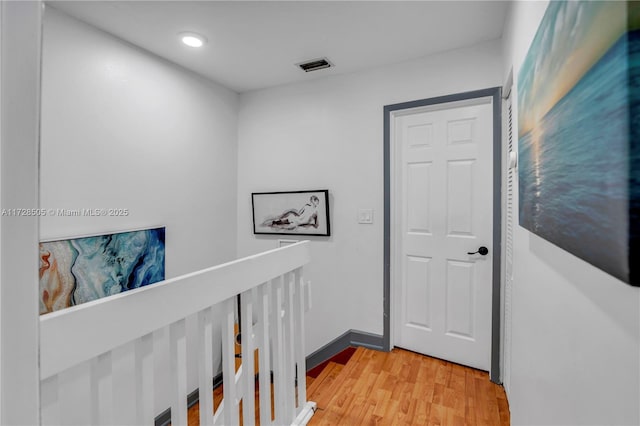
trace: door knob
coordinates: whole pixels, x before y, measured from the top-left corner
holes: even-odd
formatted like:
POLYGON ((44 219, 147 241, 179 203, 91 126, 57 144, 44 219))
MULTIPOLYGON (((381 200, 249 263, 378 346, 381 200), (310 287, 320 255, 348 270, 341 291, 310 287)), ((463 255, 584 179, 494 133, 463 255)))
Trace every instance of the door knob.
POLYGON ((468 255, 479 254, 483 256, 487 255, 489 251, 487 247, 483 246, 482 246, 480 247, 479 247, 478 251, 474 252, 469 252, 467 253, 468 255))

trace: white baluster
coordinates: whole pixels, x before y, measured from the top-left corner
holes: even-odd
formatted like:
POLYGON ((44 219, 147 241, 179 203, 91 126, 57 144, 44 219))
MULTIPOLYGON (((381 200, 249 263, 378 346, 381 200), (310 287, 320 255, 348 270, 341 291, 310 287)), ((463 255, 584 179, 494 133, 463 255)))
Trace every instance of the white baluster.
POLYGON ((135 345, 135 363, 136 385, 136 409, 137 424, 146 425, 150 425, 154 423, 155 414, 154 405, 154 368, 153 345, 153 334, 151 333, 136 340, 135 345))
POLYGON ((288 423, 292 422, 296 416, 295 389, 295 364, 294 329, 294 281, 295 277, 293 273, 288 273, 286 277, 285 292, 285 316, 286 320, 285 325, 286 329, 285 333, 286 351, 285 361, 286 371, 286 379, 287 381, 285 389, 286 393, 286 416, 288 423))
POLYGON ((303 283, 304 288, 304 292, 306 296, 305 301, 305 312, 308 312, 311 308, 312 310, 312 292, 311 283, 312 282, 308 281, 305 283, 303 283))
POLYGON ((224 400, 222 400, 219 404, 214 416, 213 422, 214 426, 224 426, 224 400))
MULTIPOLYGON (((170 354, 169 339, 170 329, 169 325, 153 331, 153 342, 154 360, 157 364, 154 368, 155 375, 154 378, 154 384, 155 388, 165 390, 168 395, 168 398, 173 398, 172 392, 173 382, 173 376, 170 370, 170 354)), ((153 414, 158 414, 164 411, 171 406, 166 406, 167 402, 163 402, 164 405, 156 407, 157 412, 153 414)), ((170 404, 173 400, 169 399, 168 403, 170 404)))
POLYGON ((136 364, 135 347, 134 342, 130 342, 115 348, 111 353, 111 370, 113 377, 113 420, 115 424, 122 425, 135 423, 137 414, 136 401, 136 364))
POLYGON ((173 393, 171 411, 171 420, 172 426, 187 426, 187 397, 186 382, 187 378, 186 351, 186 335, 185 320, 183 319, 170 325, 170 364, 172 377, 171 384, 173 393))
POLYGON ((242 352, 243 386, 243 425, 255 425, 255 374, 254 361, 253 324, 253 301, 251 291, 242 293, 241 298, 242 330, 241 333, 242 352))
POLYGON ((91 423, 91 402, 88 396, 90 389, 90 362, 83 362, 59 374, 59 396, 61 423, 65 425, 85 425, 91 423))
POLYGON ((111 351, 91 359, 91 387, 92 409, 92 425, 114 425, 113 414, 114 410, 113 397, 112 362, 111 351))
POLYGON ((58 375, 55 375, 41 382, 41 425, 46 426, 61 425, 61 419, 60 412, 58 375))
POLYGON ((222 325, 223 368, 223 378, 224 410, 223 412, 225 425, 238 425, 239 419, 236 399, 237 395, 236 389, 235 370, 234 335, 234 305, 236 301, 235 296, 223 302, 224 308, 224 319, 222 325))
POLYGON ((129 342, 114 349, 111 354, 112 362, 112 371, 113 379, 112 391, 114 408, 113 409, 113 415, 114 423, 120 425, 131 424, 136 422, 136 415, 135 362, 135 351, 134 342, 129 342))
POLYGON ((297 413, 300 413, 306 402, 306 369, 305 346, 305 340, 304 329, 305 331, 304 312, 305 297, 304 290, 304 282, 302 276, 302 268, 295 270, 295 301, 294 305, 295 341, 295 346, 297 374, 297 413))
POLYGON ((283 286, 284 277, 281 276, 273 281, 273 304, 271 308, 271 323, 272 345, 274 377, 274 398, 275 424, 285 424, 285 393, 284 386, 286 386, 284 363, 283 320, 282 314, 283 286))
POLYGON ((256 303, 259 307, 259 327, 261 338, 261 346, 259 352, 259 372, 260 426, 266 426, 272 423, 271 401, 270 346, 270 328, 271 324, 270 317, 270 309, 272 297, 271 292, 271 283, 267 282, 260 287, 260 297, 261 303, 256 303))
POLYGON ((208 308, 198 313, 198 349, 199 393, 199 403, 200 425, 213 425, 213 399, 211 390, 212 388, 213 366, 212 341, 212 308, 208 308))

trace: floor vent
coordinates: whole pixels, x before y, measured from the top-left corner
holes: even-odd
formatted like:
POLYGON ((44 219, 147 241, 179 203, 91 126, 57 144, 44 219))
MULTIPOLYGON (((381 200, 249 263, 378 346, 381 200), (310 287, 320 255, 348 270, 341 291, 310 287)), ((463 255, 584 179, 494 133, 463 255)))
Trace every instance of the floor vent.
POLYGON ((333 64, 329 62, 327 58, 319 58, 321 59, 316 59, 297 64, 299 68, 306 72, 317 71, 317 70, 329 68, 333 66, 333 64))

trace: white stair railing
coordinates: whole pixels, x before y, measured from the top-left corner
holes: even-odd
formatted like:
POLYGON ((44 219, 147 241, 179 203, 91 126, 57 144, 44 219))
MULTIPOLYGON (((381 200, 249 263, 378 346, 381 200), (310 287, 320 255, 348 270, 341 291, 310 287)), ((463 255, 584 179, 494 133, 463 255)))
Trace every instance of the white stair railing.
POLYGON ((301 242, 142 288, 42 316, 40 322, 41 408, 41 424, 114 425, 152 425, 156 415, 168 407, 154 407, 154 364, 164 349, 158 343, 158 333, 168 335, 172 398, 171 422, 174 426, 187 424, 187 373, 192 367, 198 371, 200 425, 240 425, 239 405, 242 401, 243 425, 255 424, 255 388, 254 353, 258 353, 259 424, 264 425, 305 424, 313 414, 315 403, 306 401, 306 384, 304 338, 304 310, 309 308, 308 286, 302 278, 302 267, 309 262, 309 242, 301 242), (223 399, 214 413, 212 391, 214 372, 212 346, 214 327, 220 327, 222 338, 223 399), (197 314, 197 365, 187 365, 186 318, 197 314), (242 335, 242 364, 237 372, 235 362, 235 304, 237 295, 241 295, 242 335), (223 318, 222 323, 214 323, 214 316, 223 318))

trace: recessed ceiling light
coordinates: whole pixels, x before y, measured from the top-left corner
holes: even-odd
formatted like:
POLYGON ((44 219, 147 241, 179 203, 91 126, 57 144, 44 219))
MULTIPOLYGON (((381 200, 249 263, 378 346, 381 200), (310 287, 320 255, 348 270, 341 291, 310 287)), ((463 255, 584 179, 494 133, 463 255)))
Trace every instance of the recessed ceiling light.
POLYGON ((182 43, 190 47, 198 48, 203 46, 207 41, 205 37, 199 34, 194 33, 190 32, 184 32, 179 34, 182 43))

